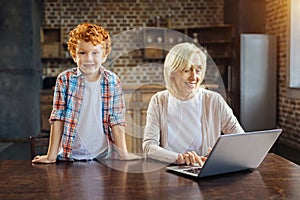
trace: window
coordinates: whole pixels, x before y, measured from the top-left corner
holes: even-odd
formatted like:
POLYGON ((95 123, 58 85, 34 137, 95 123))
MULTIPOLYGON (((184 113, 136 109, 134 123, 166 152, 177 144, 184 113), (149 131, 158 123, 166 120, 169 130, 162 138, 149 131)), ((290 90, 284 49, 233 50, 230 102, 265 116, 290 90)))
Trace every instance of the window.
POLYGON ((300 50, 300 39, 299 35, 300 31, 300 25, 299 21, 300 15, 300 0, 290 0, 290 4, 288 5, 289 11, 289 31, 288 38, 287 63, 287 87, 288 85, 287 91, 287 95, 292 98, 299 98, 300 100, 300 58, 299 54, 300 50))

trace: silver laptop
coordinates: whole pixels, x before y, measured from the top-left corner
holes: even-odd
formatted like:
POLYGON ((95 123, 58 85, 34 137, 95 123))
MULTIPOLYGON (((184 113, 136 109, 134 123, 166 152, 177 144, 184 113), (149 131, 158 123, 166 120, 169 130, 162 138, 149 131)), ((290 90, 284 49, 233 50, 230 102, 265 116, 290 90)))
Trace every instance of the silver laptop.
POLYGON ((250 169, 254 169, 258 167, 261 163, 277 139, 281 133, 283 129, 272 129, 274 130, 257 131, 253 132, 249 132, 242 134, 231 134, 221 135, 216 142, 206 161, 202 167, 196 166, 189 166, 183 165, 169 166, 165 169, 168 171, 171 171, 182 174, 195 177, 203 177, 233 172, 250 169))

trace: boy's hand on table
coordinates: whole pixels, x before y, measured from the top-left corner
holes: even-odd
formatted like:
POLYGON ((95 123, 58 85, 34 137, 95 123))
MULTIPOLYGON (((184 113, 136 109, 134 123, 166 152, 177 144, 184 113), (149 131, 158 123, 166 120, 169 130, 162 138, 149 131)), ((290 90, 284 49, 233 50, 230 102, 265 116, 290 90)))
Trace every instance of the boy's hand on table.
POLYGON ((57 162, 56 161, 56 159, 49 159, 47 155, 38 156, 40 155, 36 156, 32 161, 32 163, 49 164, 57 162))
POLYGON ((117 152, 117 159, 122 160, 137 160, 141 159, 141 157, 137 155, 133 154, 123 150, 118 149, 116 152, 117 152))

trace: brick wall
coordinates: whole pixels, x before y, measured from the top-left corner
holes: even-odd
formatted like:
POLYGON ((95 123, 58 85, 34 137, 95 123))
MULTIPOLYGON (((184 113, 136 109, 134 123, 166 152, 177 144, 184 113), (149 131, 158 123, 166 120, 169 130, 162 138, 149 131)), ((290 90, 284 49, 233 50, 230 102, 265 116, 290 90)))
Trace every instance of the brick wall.
MULTIPOLYGON (((113 47, 119 48, 131 48, 125 45, 132 45, 129 38, 135 36, 129 30, 137 29, 141 27, 155 26, 158 16, 160 20, 160 26, 167 26, 167 18, 171 16, 171 28, 180 28, 206 26, 219 24, 223 24, 223 0, 61 0, 44 0, 43 21, 43 27, 62 28, 62 38, 63 42, 67 41, 69 31, 74 28, 77 24, 84 22, 88 22, 100 24, 110 31, 113 39, 118 38, 113 47), (122 35, 120 43, 118 34, 122 35)), ((127 52, 113 60, 107 60, 110 65, 106 65, 106 67, 118 74, 121 78, 123 84, 130 83, 139 83, 148 82, 163 83, 163 74, 162 61, 144 60, 141 51, 137 45, 132 52, 127 52)), ((54 62, 49 64, 52 66, 58 66, 63 64, 54 62)), ((74 63, 67 63, 68 67, 74 66, 74 63)))
POLYGON ((288 0, 266 0, 266 33, 277 35, 277 47, 278 79, 278 121, 278 126, 284 129, 284 131, 280 139, 280 141, 290 146, 300 150, 300 99, 298 100, 287 97, 287 56, 288 24, 288 0))

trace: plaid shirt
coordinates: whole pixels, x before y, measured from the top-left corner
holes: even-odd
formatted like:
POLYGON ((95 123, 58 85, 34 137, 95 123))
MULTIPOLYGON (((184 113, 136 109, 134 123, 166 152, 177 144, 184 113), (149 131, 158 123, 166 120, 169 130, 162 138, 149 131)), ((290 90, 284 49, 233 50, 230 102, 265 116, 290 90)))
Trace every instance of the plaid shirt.
MULTIPOLYGON (((54 92, 53 107, 49 121, 52 125, 53 121, 59 120, 64 121, 64 127, 62 137, 62 143, 63 153, 57 158, 63 160, 71 160, 72 149, 77 132, 77 127, 79 119, 85 88, 85 78, 78 68, 72 68, 61 73, 57 78, 54 92)), ((113 140, 111 129, 112 126, 117 124, 125 126, 125 112, 124 97, 121 86, 120 79, 112 72, 101 67, 100 71, 101 75, 101 79, 100 83, 102 100, 102 112, 103 130, 107 137, 109 145, 109 154, 111 153, 113 140)))

